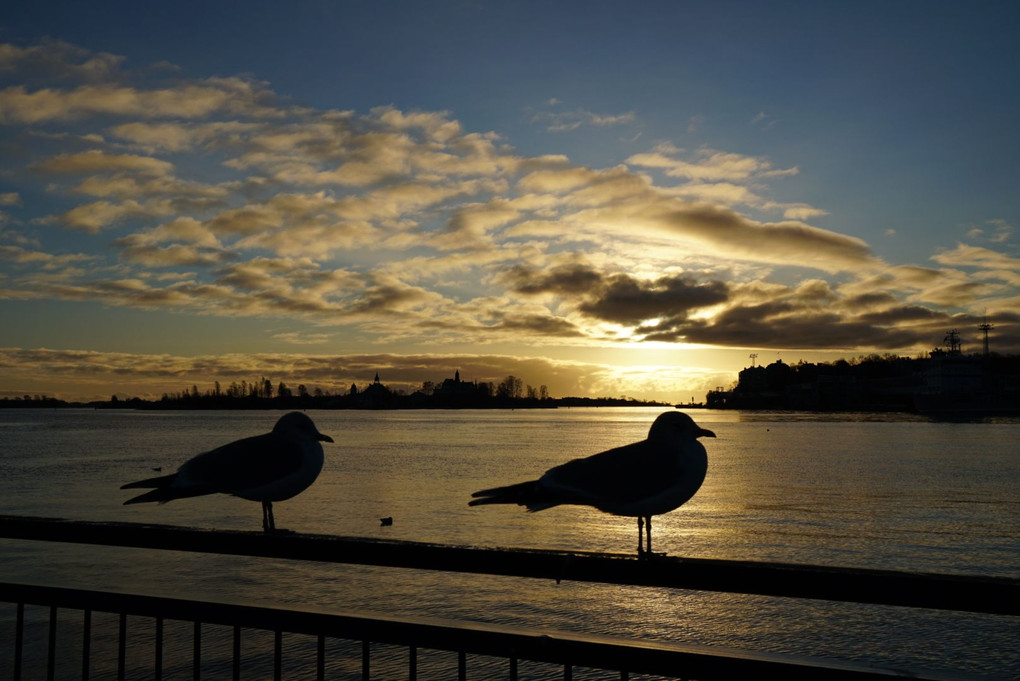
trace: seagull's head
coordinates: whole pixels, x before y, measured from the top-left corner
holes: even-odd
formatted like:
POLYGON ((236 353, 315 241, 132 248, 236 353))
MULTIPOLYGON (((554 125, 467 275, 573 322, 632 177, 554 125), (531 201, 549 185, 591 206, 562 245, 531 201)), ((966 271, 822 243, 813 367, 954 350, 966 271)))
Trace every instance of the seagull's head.
POLYGON ((690 416, 683 412, 673 411, 660 414, 653 423, 650 429, 648 437, 651 440, 663 438, 668 439, 674 439, 678 437, 684 437, 695 439, 702 437, 716 437, 715 433, 707 429, 702 428, 696 424, 690 416))
POLYGON ((297 437, 308 440, 334 442, 330 436, 322 434, 318 431, 312 420, 305 414, 301 412, 290 412, 279 419, 274 427, 273 432, 297 437))

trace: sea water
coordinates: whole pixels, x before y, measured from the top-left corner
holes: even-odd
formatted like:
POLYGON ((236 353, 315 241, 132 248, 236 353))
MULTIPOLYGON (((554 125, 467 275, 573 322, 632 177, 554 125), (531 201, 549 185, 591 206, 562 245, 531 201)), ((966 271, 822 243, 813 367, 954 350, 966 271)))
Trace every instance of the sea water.
MULTIPOLYGON (((868 662, 880 665, 1008 678, 1020 677, 1016 618, 913 609, 665 589, 602 585, 196 554, 0 540, 0 579, 256 604, 432 617, 868 662)), ((654 548, 679 556, 1020 577, 1020 420, 971 423, 935 422, 907 415, 830 415, 692 410, 693 419, 719 436, 702 440, 709 453, 709 472, 701 491, 683 508, 655 519, 654 548)), ((528 514, 516 506, 468 507, 471 491, 536 477, 553 464, 642 439, 661 408, 585 408, 545 410, 310 411, 320 431, 334 437, 318 482, 295 499, 274 504, 277 526, 301 532, 483 546, 615 552, 636 552, 637 522, 576 506, 528 514)), ((172 471, 193 454, 236 439, 270 430, 280 411, 11 410, 0 411, 0 513, 97 521, 140 522, 209 528, 259 530, 262 516, 259 504, 221 495, 157 504, 122 506, 134 491, 118 489, 125 482, 172 471)), ((167 678, 190 678, 190 624, 167 622, 167 678)), ((131 626, 128 671, 140 679, 151 673, 151 622, 131 626)), ((228 678, 229 633, 210 628, 203 656, 205 678, 228 678), (218 637, 227 653, 216 654, 218 637)), ((331 641, 328 669, 333 678, 357 678, 360 651, 331 641)), ((245 663, 254 673, 272 657, 272 640, 253 632, 245 637, 245 663)), ((308 676, 315 645, 293 642, 283 652, 294 678, 308 676)), ((81 624, 61 621, 63 663, 77 671, 81 624)), ((95 665, 103 665, 104 641, 116 638, 116 617, 95 615, 95 665)), ((11 662, 10 613, 0 614, 0 675, 7 675, 11 662)), ((473 678, 500 678, 503 668, 481 661, 470 669, 473 678)), ((456 662, 437 658, 418 667, 455 676, 456 662)), ((522 667, 522 678, 544 678, 553 671, 522 667)), ((42 633, 47 613, 29 614, 42 633)), ((406 651, 381 651, 381 659, 406 657, 406 651)))

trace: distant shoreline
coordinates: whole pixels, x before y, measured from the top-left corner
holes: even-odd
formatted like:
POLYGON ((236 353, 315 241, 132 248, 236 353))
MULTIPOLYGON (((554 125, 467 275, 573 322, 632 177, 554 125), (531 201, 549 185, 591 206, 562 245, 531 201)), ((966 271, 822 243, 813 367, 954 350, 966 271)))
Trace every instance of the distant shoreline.
MULTIPOLYGON (((191 399, 151 400, 131 399, 81 402, 60 400, 56 398, 20 399, 0 398, 0 409, 35 408, 77 408, 145 410, 191 410, 202 411, 225 410, 271 410, 294 409, 353 410, 483 410, 548 409, 579 407, 656 407, 673 408, 673 404, 661 402, 620 398, 594 398, 572 397, 539 400, 526 398, 477 402, 463 402, 440 400, 422 402, 409 399, 399 399, 377 404, 355 401, 344 396, 339 398, 294 397, 288 398, 250 398, 222 399, 199 397, 191 399)), ((703 408, 704 404, 678 405, 687 408, 703 408)))

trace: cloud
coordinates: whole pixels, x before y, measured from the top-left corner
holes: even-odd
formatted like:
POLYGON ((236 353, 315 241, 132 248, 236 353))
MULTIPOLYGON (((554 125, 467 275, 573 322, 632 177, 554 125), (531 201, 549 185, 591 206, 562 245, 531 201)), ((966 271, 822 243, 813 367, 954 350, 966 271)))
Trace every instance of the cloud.
POLYGON ((764 112, 760 112, 751 118, 750 125, 757 127, 763 130, 769 130, 776 124, 776 120, 764 112))
POLYGON ((173 164, 155 158, 124 154, 110 154, 98 149, 84 152, 58 155, 34 165, 35 170, 50 173, 86 173, 110 171, 123 171, 154 175, 163 175, 171 173, 174 168, 173 164))
POLYGON ((131 88, 104 85, 100 86, 84 86, 71 91, 60 91, 48 88, 30 92, 24 86, 13 86, 0 91, 0 124, 10 125, 18 123, 35 124, 90 115, 138 115, 146 117, 200 117, 226 107, 228 100, 227 94, 215 88, 190 87, 183 90, 168 90, 149 92, 139 92, 131 88))
MULTIPOLYGON (((285 106, 266 84, 247 78, 192 78, 160 69, 126 72, 124 60, 53 42, 36 48, 0 47, 0 68, 10 86, 0 92, 0 121, 15 139, 28 139, 32 153, 0 159, 0 170, 20 179, 18 191, 0 195, 0 206, 18 206, 20 236, 5 230, 1 297, 99 301, 107 305, 170 309, 197 315, 242 316, 295 320, 340 338, 353 331, 369 342, 496 343, 602 346, 640 341, 824 348, 849 344, 928 347, 933 326, 980 307, 1003 313, 1016 298, 1018 262, 1004 247, 1011 227, 1000 219, 981 222, 982 247, 960 245, 934 255, 935 267, 888 266, 859 238, 810 224, 827 212, 806 203, 783 201, 768 186, 782 179, 794 182, 801 169, 758 156, 704 147, 686 151, 667 141, 605 169, 579 166, 560 154, 523 156, 492 131, 468 131, 450 112, 379 107, 363 112, 285 106), (74 242, 77 253, 59 252, 51 244, 59 238, 74 242), (46 228, 48 224, 79 230, 75 235, 46 228)), ((633 125, 637 115, 555 110, 533 118, 553 130, 633 125)), ((298 342, 303 336, 276 337, 276 342, 298 342)))
POLYGON ((82 230, 89 233, 96 233, 119 222, 135 218, 148 218, 164 216, 173 213, 172 207, 165 202, 147 202, 143 204, 133 200, 128 200, 118 204, 102 201, 80 205, 62 214, 48 217, 43 220, 48 223, 57 223, 69 228, 82 230))
POLYGON ((788 219, 801 221, 824 216, 829 214, 827 211, 813 207, 807 204, 779 204, 770 202, 768 206, 775 206, 783 210, 783 216, 788 219))
POLYGON ((527 295, 551 294, 569 301, 584 315, 604 321, 627 325, 635 325, 657 318, 665 318, 674 322, 685 319, 691 311, 720 304, 728 300, 728 288, 724 282, 698 282, 686 275, 669 276, 648 280, 639 279, 624 273, 603 274, 584 264, 572 263, 539 272, 519 265, 506 271, 503 276, 516 292, 527 295))
POLYGON ((583 127, 605 127, 631 124, 635 122, 637 116, 633 111, 620 114, 599 114, 581 109, 567 112, 539 112, 533 115, 532 122, 545 124, 547 132, 564 132, 573 131, 583 127))
POLYGON ((330 334, 322 333, 281 332, 283 333, 273 334, 272 338, 282 341, 289 344, 300 345, 319 345, 327 343, 332 337, 330 334))
POLYGON ((168 267, 182 265, 218 265, 236 256, 225 249, 222 243, 200 222, 191 218, 179 218, 154 228, 134 233, 113 241, 113 245, 122 248, 122 258, 152 267, 168 267))
POLYGON ((182 122, 145 122, 135 121, 114 126, 108 130, 112 136, 129 143, 149 153, 190 151, 196 149, 237 146, 245 144, 261 131, 267 131, 268 126, 264 123, 248 121, 229 121, 202 123, 182 122))
POLYGON ((762 178, 795 175, 800 172, 796 166, 788 169, 775 169, 768 160, 761 158, 703 148, 694 153, 694 159, 690 161, 676 158, 685 151, 667 143, 662 143, 650 152, 633 155, 626 160, 628 164, 643 167, 661 169, 670 177, 702 181, 740 181, 758 177, 762 178))
POLYGON ((18 246, 0 245, 0 259, 23 265, 38 264, 49 270, 57 270, 65 268, 73 264, 95 260, 95 256, 80 253, 57 255, 35 250, 29 250, 18 246))
POLYGON ((1010 240, 1012 233, 1012 226, 1005 220, 997 218, 985 221, 985 226, 976 226, 970 229, 967 233, 968 238, 975 239, 979 239, 984 238, 993 243, 1004 243, 1010 240), (986 237, 987 227, 993 230, 991 234, 986 237))
POLYGON ((993 269, 1020 271, 1020 258, 1013 257, 986 248, 962 244, 958 244, 954 249, 937 253, 931 259, 941 264, 957 266, 966 266, 993 269))
POLYGON ((441 250, 461 250, 466 248, 475 249, 487 247, 491 244, 490 232, 513 222, 520 217, 521 213, 513 208, 511 203, 504 200, 494 200, 484 204, 470 204, 457 209, 450 217, 445 231, 431 240, 432 244, 441 250))
POLYGON ((635 225, 644 225, 652 229, 698 243, 718 256, 744 259, 758 262, 809 267, 831 272, 846 270, 872 269, 883 265, 866 243, 858 238, 822 229, 797 221, 761 223, 728 209, 701 204, 691 204, 663 198, 587 214, 614 229, 633 229, 635 225))
POLYGON ((87 50, 61 41, 45 40, 39 44, 26 47, 22 47, 11 44, 0 44, 0 73, 7 72, 17 73, 23 77, 34 78, 46 78, 63 80, 98 81, 111 79, 117 75, 125 57, 104 53, 92 53, 87 50))

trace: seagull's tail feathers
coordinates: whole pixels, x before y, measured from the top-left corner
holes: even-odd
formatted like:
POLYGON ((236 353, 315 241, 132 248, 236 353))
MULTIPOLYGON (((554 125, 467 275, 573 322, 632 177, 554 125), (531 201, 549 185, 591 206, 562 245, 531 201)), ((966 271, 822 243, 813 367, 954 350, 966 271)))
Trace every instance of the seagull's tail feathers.
POLYGON ((169 487, 177 476, 177 473, 167 475, 154 477, 129 483, 122 485, 120 489, 145 488, 156 488, 169 487))
POLYGON ((141 480, 123 485, 120 489, 152 488, 151 490, 124 502, 124 505, 152 502, 165 503, 174 499, 208 494, 211 490, 194 487, 174 487, 173 484, 179 475, 175 473, 167 475, 141 480))
POLYGON ((494 504, 514 504, 524 506, 531 512, 538 511, 558 505, 560 501, 553 501, 542 497, 541 490, 538 479, 511 485, 478 491, 472 494, 473 500, 469 501, 469 506, 474 506, 494 504))
POLYGON ((127 500, 123 505, 151 502, 165 503, 177 497, 172 494, 169 489, 162 489, 158 488, 127 500))

